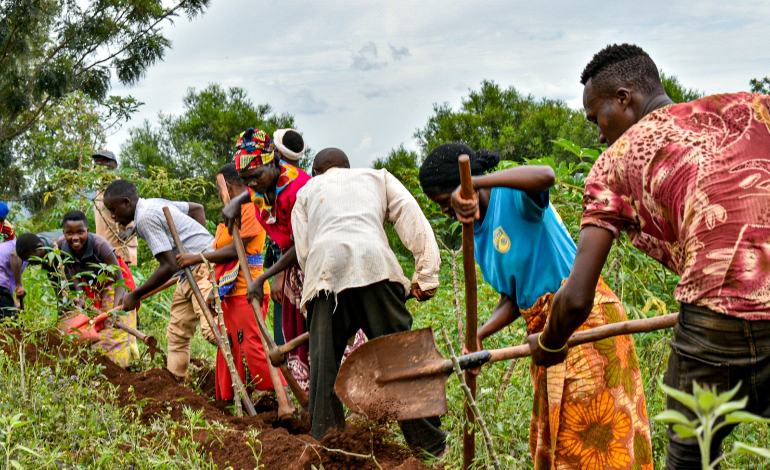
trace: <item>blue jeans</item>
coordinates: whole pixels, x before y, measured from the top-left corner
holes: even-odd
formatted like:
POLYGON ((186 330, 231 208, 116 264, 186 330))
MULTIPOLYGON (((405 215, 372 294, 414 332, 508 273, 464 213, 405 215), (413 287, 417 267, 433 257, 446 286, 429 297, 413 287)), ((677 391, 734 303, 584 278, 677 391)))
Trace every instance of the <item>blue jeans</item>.
MULTIPOLYGON (((706 308, 682 303, 679 321, 675 327, 665 384, 688 393, 693 391, 693 381, 714 387, 720 392, 729 390, 741 382, 741 387, 734 400, 749 396, 746 411, 770 418, 770 321, 748 321, 714 312, 706 308)), ((702 468, 699 448, 695 438, 681 438, 669 427, 667 432, 669 439, 666 470, 698 470, 702 468)), ((726 426, 718 432, 711 449, 710 462, 721 456, 722 442, 736 426, 726 426)), ((681 412, 693 420, 695 415, 675 400, 668 396, 667 407, 681 412)))

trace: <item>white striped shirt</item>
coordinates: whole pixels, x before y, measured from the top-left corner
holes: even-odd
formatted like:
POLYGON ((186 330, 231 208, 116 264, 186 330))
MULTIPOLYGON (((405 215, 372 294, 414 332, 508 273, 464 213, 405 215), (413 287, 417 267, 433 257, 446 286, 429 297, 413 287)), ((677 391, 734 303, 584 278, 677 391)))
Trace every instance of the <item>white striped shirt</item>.
POLYGON ((299 191, 292 213, 292 224, 298 261, 305 275, 301 305, 304 310, 305 303, 324 291, 337 294, 346 289, 365 286, 384 280, 401 283, 407 296, 414 282, 424 291, 438 287, 438 273, 440 266, 440 252, 431 227, 411 193, 387 170, 332 168, 322 175, 313 178, 299 191), (403 243, 413 254, 415 259, 415 271, 412 282, 407 279, 389 244, 383 224, 388 221, 393 222, 395 229, 403 243))
POLYGON ((163 199, 148 199, 140 198, 137 203, 134 217, 136 234, 145 241, 155 257, 160 253, 172 250, 176 255, 177 253, 162 207, 169 207, 180 238, 186 252, 191 253, 199 253, 211 251, 214 239, 207 229, 201 225, 195 220, 187 215, 189 211, 189 204, 185 202, 170 201, 163 199))

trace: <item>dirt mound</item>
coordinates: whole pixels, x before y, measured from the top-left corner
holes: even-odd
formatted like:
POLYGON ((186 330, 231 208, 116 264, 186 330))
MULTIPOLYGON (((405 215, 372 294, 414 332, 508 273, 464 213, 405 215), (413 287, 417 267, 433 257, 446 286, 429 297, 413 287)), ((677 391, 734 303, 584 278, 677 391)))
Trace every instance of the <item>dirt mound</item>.
MULTIPOLYGON (((231 415, 232 403, 214 400, 213 371, 204 363, 197 363, 197 387, 205 397, 181 383, 166 369, 152 369, 142 373, 132 373, 116 365, 106 357, 90 355, 81 347, 50 333, 27 345, 25 349, 25 360, 54 364, 56 357, 73 355, 100 364, 107 380, 117 387, 119 406, 136 406, 140 411, 138 418, 147 424, 164 415, 181 423, 175 432, 188 432, 185 424, 190 422, 184 415, 185 406, 201 414, 204 419, 224 425, 226 430, 211 430, 202 425, 194 430, 194 438, 220 468, 253 469, 260 465, 267 470, 302 470, 323 465, 324 470, 347 469, 376 469, 374 462, 364 457, 373 454, 383 470, 424 470, 428 469, 412 453, 395 443, 392 434, 384 427, 361 422, 349 425, 345 431, 333 431, 319 443, 309 435, 310 423, 306 413, 291 419, 278 421, 277 404, 274 394, 263 394, 254 404, 258 414, 239 418, 231 415)), ((12 346, 0 339, 0 344, 11 353, 12 346)), ((5 331, 17 339, 21 336, 18 331, 5 331)))
POLYGON ((380 426, 372 426, 368 423, 360 421, 348 425, 346 430, 342 431, 336 430, 330 431, 321 442, 319 446, 313 446, 310 452, 306 452, 304 458, 299 464, 300 469, 309 469, 320 460, 325 470, 370 469, 378 469, 371 457, 373 455, 379 465, 387 469, 403 468, 402 469, 426 469, 418 460, 413 458, 411 453, 403 447, 388 441, 394 441, 390 431, 380 426), (401 467, 402 462, 411 458, 418 467, 401 467))

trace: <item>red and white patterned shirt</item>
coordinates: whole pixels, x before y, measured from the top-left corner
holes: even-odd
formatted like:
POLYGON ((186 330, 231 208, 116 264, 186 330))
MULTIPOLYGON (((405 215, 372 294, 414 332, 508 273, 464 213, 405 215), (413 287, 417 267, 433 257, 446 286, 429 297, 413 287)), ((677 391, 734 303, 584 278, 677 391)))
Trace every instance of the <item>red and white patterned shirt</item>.
POLYGON ((9 221, 5 220, 0 228, 0 243, 13 240, 17 237, 13 226, 9 221))
POLYGON ((637 123, 599 157, 586 182, 582 227, 593 225, 610 230, 617 236, 625 230, 635 246, 681 276, 673 296, 679 301, 707 307, 717 312, 750 320, 770 320, 770 95, 739 93, 712 96, 656 110, 637 123))

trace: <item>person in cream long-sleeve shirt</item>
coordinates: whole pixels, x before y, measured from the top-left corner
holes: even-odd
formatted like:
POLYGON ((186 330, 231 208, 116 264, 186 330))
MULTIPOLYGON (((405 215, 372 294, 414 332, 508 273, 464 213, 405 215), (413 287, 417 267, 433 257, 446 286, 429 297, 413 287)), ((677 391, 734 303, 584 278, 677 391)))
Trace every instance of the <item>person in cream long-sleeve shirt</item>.
MULTIPOLYGON (((321 440, 330 428, 345 428, 345 417, 342 403, 334 392, 334 384, 348 339, 361 328, 369 339, 411 329, 412 317, 405 304, 406 299, 412 297, 424 302, 434 295, 438 286, 440 255, 433 231, 415 199, 403 185, 386 170, 351 169, 346 155, 339 149, 325 149, 316 156, 313 167, 314 177, 299 191, 292 213, 292 222, 297 259, 305 275, 301 306, 307 317, 310 335, 310 416, 312 437, 321 440), (414 254, 416 270, 411 281, 406 277, 389 245, 383 224, 392 221, 404 245, 414 254)), ((401 427, 409 446, 423 449, 437 456, 443 453, 447 440, 438 417, 400 422, 401 427)))

